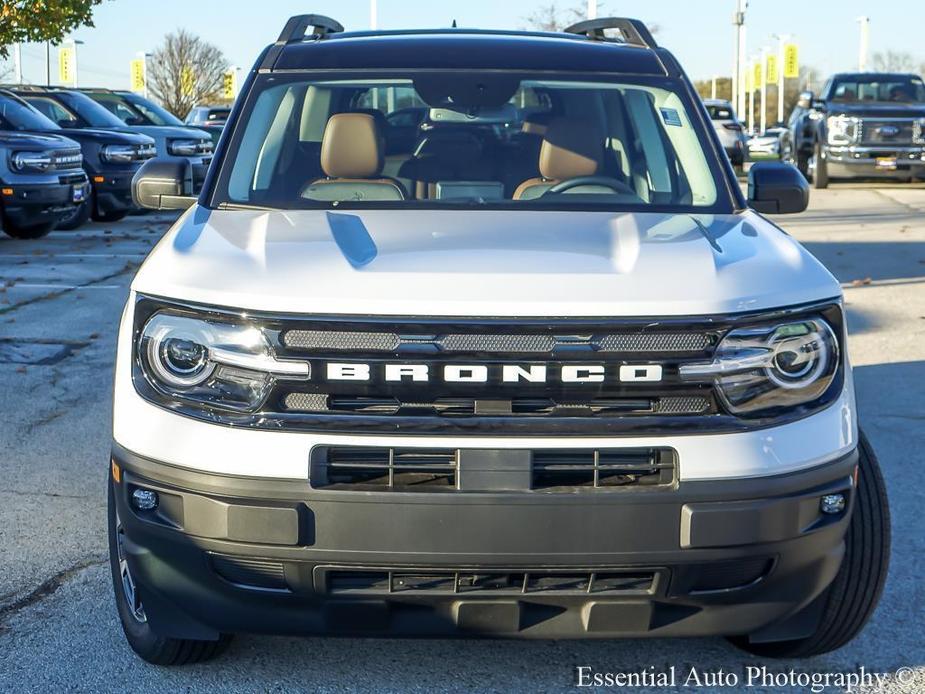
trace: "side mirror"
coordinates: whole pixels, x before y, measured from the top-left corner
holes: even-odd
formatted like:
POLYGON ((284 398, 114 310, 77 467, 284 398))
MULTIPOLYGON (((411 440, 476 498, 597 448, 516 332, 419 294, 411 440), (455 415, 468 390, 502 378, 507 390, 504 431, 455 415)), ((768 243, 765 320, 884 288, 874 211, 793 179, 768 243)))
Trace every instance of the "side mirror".
POLYGON ((193 194, 193 177, 191 163, 186 159, 167 159, 153 158, 144 163, 135 174, 132 181, 132 196, 136 205, 145 209, 160 210, 169 210, 186 209, 193 205, 197 199, 193 194))
POLYGON ((801 108, 808 109, 812 108, 815 98, 815 97, 812 91, 804 91, 799 94, 797 102, 797 106, 801 108))
POLYGON ((790 164, 781 162, 759 162, 752 165, 748 174, 748 203, 751 208, 764 214, 786 214, 803 212, 807 207, 809 200, 809 184, 797 168, 790 164))

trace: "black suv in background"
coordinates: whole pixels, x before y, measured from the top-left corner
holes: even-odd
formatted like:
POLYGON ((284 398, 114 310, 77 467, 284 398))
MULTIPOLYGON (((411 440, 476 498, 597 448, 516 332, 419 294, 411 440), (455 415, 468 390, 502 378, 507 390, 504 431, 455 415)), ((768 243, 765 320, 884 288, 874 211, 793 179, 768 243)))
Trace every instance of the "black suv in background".
POLYGON ((96 221, 113 222, 125 217, 134 207, 131 194, 131 180, 142 163, 155 155, 154 141, 146 135, 87 127, 80 128, 65 119, 64 112, 50 111, 53 115, 61 115, 57 123, 9 90, 0 90, 0 104, 8 105, 9 113, 7 120, 11 129, 45 134, 64 135, 77 143, 82 152, 83 168, 90 180, 91 188, 86 198, 59 221, 58 229, 69 230, 79 227, 91 217, 96 221))
POLYGON ((29 103, 65 127, 88 128, 99 128, 139 134, 153 138, 156 149, 156 155, 162 159, 184 160, 190 163, 193 179, 194 189, 199 191, 212 158, 213 145, 208 133, 184 126, 167 126, 127 123, 82 91, 55 88, 29 87, 17 92, 29 103))
POLYGON ((16 110, 17 104, 6 103, 0 96, 0 227, 10 237, 22 239, 40 238, 52 230, 62 218, 70 214, 89 195, 87 178, 81 167, 81 153, 78 143, 65 137, 21 132, 9 119, 10 112, 16 110))
POLYGON ((841 73, 833 76, 827 81, 818 97, 809 91, 802 93, 789 121, 795 162, 816 188, 826 188, 831 178, 872 177, 894 178, 907 181, 925 175, 925 84, 920 76, 903 73, 841 73))

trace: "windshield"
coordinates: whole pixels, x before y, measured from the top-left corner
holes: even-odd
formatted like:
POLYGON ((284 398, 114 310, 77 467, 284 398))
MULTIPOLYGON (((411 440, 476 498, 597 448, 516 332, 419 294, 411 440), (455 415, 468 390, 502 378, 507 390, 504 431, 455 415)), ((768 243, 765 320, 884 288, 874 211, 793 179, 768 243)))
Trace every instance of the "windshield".
POLYGON ((153 102, 140 96, 132 94, 119 95, 144 115, 144 116, 152 125, 163 126, 184 126, 183 122, 178 118, 153 102))
POLYGON ((383 207, 461 205, 622 209, 639 207, 702 210, 718 205, 731 207, 728 197, 719 201, 719 166, 710 166, 698 125, 694 125, 680 84, 666 79, 615 82, 494 72, 426 72, 393 78, 315 79, 266 76, 254 87, 243 120, 247 127, 237 129, 216 194, 217 201, 278 208, 383 207), (423 110, 420 120, 390 117, 409 108, 423 110))
POLYGON ((0 126, 3 130, 36 131, 59 130, 59 126, 41 113, 16 99, 0 95, 0 126))
POLYGON ((124 128, 126 124, 109 111, 84 94, 75 92, 67 92, 63 91, 54 93, 58 100, 71 112, 86 123, 88 127, 103 128, 124 128))
POLYGON ((872 101, 881 102, 920 103, 925 102, 925 85, 921 79, 914 76, 876 75, 845 78, 839 78, 833 83, 830 100, 838 102, 872 101))

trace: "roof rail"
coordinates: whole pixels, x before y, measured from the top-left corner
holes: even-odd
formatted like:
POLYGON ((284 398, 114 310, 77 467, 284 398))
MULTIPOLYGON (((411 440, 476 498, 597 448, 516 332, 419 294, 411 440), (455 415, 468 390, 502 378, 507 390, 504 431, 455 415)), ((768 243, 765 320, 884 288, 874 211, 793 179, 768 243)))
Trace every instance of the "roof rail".
POLYGON ((278 45, 284 45, 289 43, 302 41, 306 36, 306 31, 310 26, 313 30, 311 37, 322 38, 329 34, 344 32, 344 27, 339 22, 324 15, 309 14, 290 17, 276 43, 278 45))
POLYGON ((612 40, 605 37, 605 29, 618 29, 622 35, 624 43, 649 48, 657 48, 658 46, 651 33, 644 23, 637 19, 617 17, 609 17, 582 21, 567 27, 563 32, 573 34, 586 35, 590 40, 603 41, 612 40))

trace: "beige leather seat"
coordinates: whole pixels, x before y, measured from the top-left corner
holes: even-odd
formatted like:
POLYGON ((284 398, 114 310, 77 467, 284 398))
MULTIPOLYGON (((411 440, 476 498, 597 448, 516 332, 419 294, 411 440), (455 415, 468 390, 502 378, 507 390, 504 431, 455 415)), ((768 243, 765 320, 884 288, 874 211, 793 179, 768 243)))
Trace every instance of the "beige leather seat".
MULTIPOLYGON (((595 121, 558 117, 549 122, 540 147, 539 164, 540 177, 528 179, 519 185, 513 195, 513 199, 535 199, 560 182, 573 178, 597 175, 602 165, 604 138, 595 121)), ((578 187, 573 192, 585 192, 582 187, 578 187)), ((597 191, 599 186, 592 186, 597 191)))
POLYGON ((321 151, 321 165, 326 177, 312 182, 302 190, 302 198, 323 201, 382 201, 403 200, 405 196, 401 186, 398 182, 380 175, 383 165, 384 142, 382 134, 374 117, 366 113, 341 113, 329 117, 323 136, 321 151))

